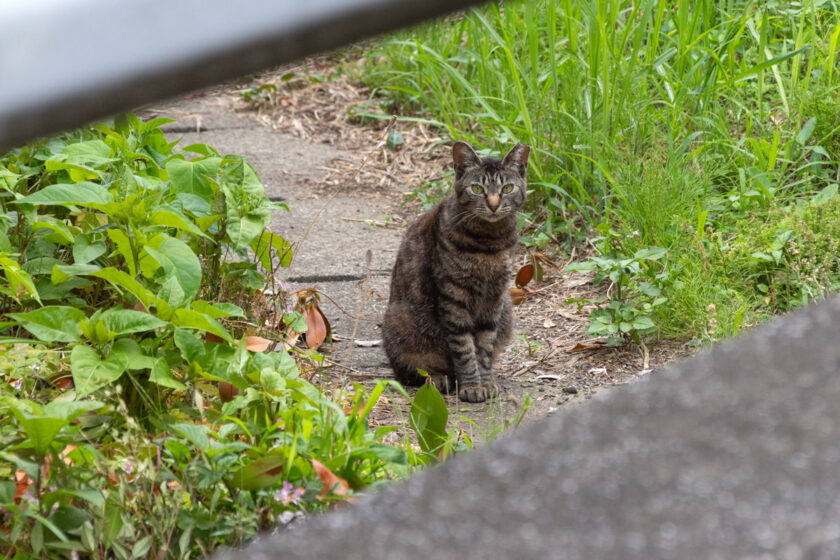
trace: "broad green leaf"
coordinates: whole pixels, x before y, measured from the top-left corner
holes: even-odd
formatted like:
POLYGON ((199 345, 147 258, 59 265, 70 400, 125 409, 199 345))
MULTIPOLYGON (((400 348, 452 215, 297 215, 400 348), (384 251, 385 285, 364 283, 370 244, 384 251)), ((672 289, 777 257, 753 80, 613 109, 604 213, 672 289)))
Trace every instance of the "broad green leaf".
POLYGON ((38 303, 41 303, 40 297, 30 274, 21 268, 18 262, 5 256, 0 256, 0 267, 2 269, 11 289, 11 295, 16 301, 20 301, 20 296, 23 295, 21 288, 25 289, 38 303))
POLYGON ((54 400, 42 408, 43 415, 71 421, 85 413, 99 409, 106 405, 103 403, 89 400, 81 401, 72 401, 54 400))
POLYGON ((132 278, 136 276, 137 273, 136 268, 135 256, 132 252, 132 246, 129 238, 123 230, 112 228, 107 231, 108 238, 116 245, 118 253, 123 256, 125 262, 129 269, 129 272, 132 278))
POLYGON ((258 257, 263 267, 267 270, 272 270, 271 253, 270 248, 273 248, 278 259, 279 266, 285 268, 290 265, 293 255, 291 244, 281 236, 264 230, 260 235, 252 240, 250 244, 251 248, 258 257))
POLYGON ((76 238, 73 248, 74 263, 77 265, 87 264, 103 255, 107 249, 105 242, 102 240, 93 240, 87 235, 81 235, 76 238))
POLYGON ((24 313, 13 313, 9 315, 28 331, 39 339, 45 342, 78 342, 83 334, 79 324, 87 318, 82 311, 74 307, 64 306, 49 306, 24 313))
POLYGON ((28 441, 37 455, 42 456, 46 454, 49 450, 49 446, 63 427, 70 422, 65 419, 59 418, 38 416, 34 417, 26 417, 15 409, 13 409, 20 425, 28 437, 28 441))
POLYGON ((264 193, 264 189, 252 167, 239 158, 233 158, 229 156, 225 160, 221 168, 222 177, 220 184, 225 197, 227 220, 226 231, 235 249, 239 250, 248 247, 253 239, 262 234, 263 230, 271 221, 270 204, 264 193))
POLYGON ((102 313, 101 319, 107 326, 109 330, 117 336, 123 336, 128 334, 153 330, 169 324, 146 312, 138 311, 130 309, 123 309, 121 310, 108 310, 102 313))
POLYGON ((101 267, 91 264, 76 264, 72 265, 58 264, 53 267, 51 274, 51 281, 55 284, 59 284, 66 281, 72 277, 84 275, 91 275, 100 270, 101 267))
POLYGON ((85 165, 71 163, 66 161, 50 160, 45 163, 45 169, 50 172, 63 171, 67 172, 70 180, 74 183, 78 183, 98 179, 102 177, 103 173, 85 165))
POLYGON ((116 287, 124 289, 136 297, 145 307, 149 308, 156 304, 156 296, 133 277, 124 272, 113 267, 108 267, 101 270, 91 273, 90 276, 101 278, 109 282, 116 287))
POLYGON ((264 457, 251 462, 234 471, 229 477, 229 483, 235 488, 240 488, 246 490, 257 490, 268 487, 277 482, 283 477, 284 467, 286 462, 286 458, 281 450, 275 450, 264 457))
POLYGON ((110 491, 106 500, 104 512, 105 524, 103 538, 105 544, 110 547, 117 538, 124 524, 122 517, 122 513, 124 508, 117 491, 110 491))
POLYGON ((213 334, 222 338, 233 345, 235 342, 225 328, 214 319, 202 313, 187 309, 182 308, 174 311, 171 321, 174 325, 184 328, 192 328, 213 334))
POLYGON ((635 253, 634 258, 641 260, 657 260, 663 257, 668 251, 668 249, 653 246, 651 247, 647 247, 639 250, 635 253))
POLYGON ((47 237, 47 241, 58 242, 65 245, 70 245, 74 243, 80 229, 74 226, 69 226, 62 221, 49 217, 45 217, 43 221, 40 221, 32 225, 33 230, 48 229, 52 230, 54 234, 47 237))
POLYGON ((166 170, 170 178, 172 191, 176 193, 182 193, 195 194, 206 200, 212 200, 214 193, 208 177, 213 178, 217 176, 219 166, 222 158, 216 157, 210 157, 204 159, 188 161, 180 159, 172 159, 166 165, 166 170))
POLYGON ((814 116, 806 121, 802 127, 799 131, 796 136, 796 140, 800 145, 804 146, 806 143, 812 136, 816 126, 817 120, 814 116))
POLYGON ((175 327, 173 337, 175 345, 179 349, 184 360, 189 363, 200 357, 204 352, 204 343, 187 330, 175 327))
POLYGON ((159 385, 170 388, 183 391, 187 390, 186 385, 176 380, 172 374, 169 366, 165 359, 159 358, 155 363, 151 370, 149 378, 150 381, 159 385))
POLYGON ((403 465, 407 463, 407 455, 404 449, 395 445, 391 445, 375 443, 368 446, 367 450, 375 454, 380 459, 386 463, 397 464, 403 465))
POLYGON ((196 300, 191 303, 192 309, 205 314, 215 319, 227 317, 238 317, 245 318, 245 314, 243 310, 234 304, 218 302, 212 304, 202 300, 196 300))
POLYGON ((180 435, 195 445, 202 452, 208 449, 210 445, 210 441, 206 433, 207 429, 204 425, 191 424, 185 423, 170 424, 170 430, 180 435))
POLYGON ((155 364, 158 358, 151 356, 145 355, 137 342, 130 338, 120 338, 114 341, 111 352, 113 353, 118 352, 122 353, 125 357, 128 364, 128 369, 135 370, 151 369, 155 364))
POLYGON ((105 210, 107 205, 114 202, 113 195, 104 187, 95 183, 83 182, 76 184, 57 184, 48 186, 30 195, 14 201, 15 204, 49 205, 73 205, 105 210))
POLYGON ((266 392, 272 395, 282 391, 286 388, 286 382, 285 378, 275 371, 269 369, 265 369, 260 372, 260 384, 266 392))
POLYGON ((187 232, 198 237, 202 237, 212 241, 211 237, 207 235, 189 219, 173 207, 165 206, 154 211, 149 217, 149 222, 154 225, 160 225, 170 227, 187 232))
POLYGON ((201 265, 199 259, 188 245, 182 241, 167 236, 156 249, 146 245, 144 249, 164 270, 166 276, 176 278, 184 293, 185 302, 190 301, 198 292, 201 281, 201 265))
POLYGON ((819 191, 811 200, 811 204, 816 205, 822 204, 826 202, 832 198, 837 195, 838 189, 838 183, 832 183, 819 191))
POLYGON ((83 345, 76 345, 71 352, 71 371, 75 386, 77 400, 117 380, 127 368, 128 364, 126 355, 120 352, 113 352, 104 360, 90 347, 83 345))
POLYGON ((409 414, 410 425, 415 432, 420 446, 427 453, 436 453, 446 441, 446 426, 448 419, 448 410, 444 401, 438 390, 431 383, 426 383, 416 392, 409 414))

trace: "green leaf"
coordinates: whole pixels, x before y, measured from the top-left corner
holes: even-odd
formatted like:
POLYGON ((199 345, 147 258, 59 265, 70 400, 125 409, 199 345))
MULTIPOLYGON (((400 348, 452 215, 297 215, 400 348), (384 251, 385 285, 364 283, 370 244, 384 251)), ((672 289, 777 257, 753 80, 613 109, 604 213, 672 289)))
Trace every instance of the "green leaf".
POLYGON ((105 525, 103 537, 104 543, 109 547, 113 544, 122 529, 124 523, 122 517, 122 513, 124 509, 118 491, 110 491, 106 500, 104 513, 105 521, 105 525))
POLYGON ((177 433, 195 445, 202 452, 208 449, 211 444, 206 432, 207 428, 202 425, 184 423, 170 424, 170 430, 177 433))
POLYGON ((195 194, 206 200, 212 200, 214 193, 208 177, 213 178, 217 176, 219 166, 222 158, 216 157, 210 157, 204 159, 188 161, 180 159, 172 159, 166 165, 166 169, 171 181, 171 188, 174 193, 182 193, 195 194))
POLYGON ((828 201, 836 195, 838 191, 838 185, 836 182, 825 187, 818 192, 811 200, 811 205, 819 205, 824 203, 828 201))
POLYGON ((156 296, 149 290, 134 278, 125 272, 112 267, 108 267, 101 270, 90 273, 90 276, 104 279, 116 287, 124 289, 136 297, 144 306, 148 308, 158 304, 156 296))
POLYGON ((21 287, 25 289, 38 303, 41 303, 40 295, 34 283, 30 274, 21 268, 18 262, 5 256, 0 256, 0 266, 2 269, 11 289, 11 295, 16 301, 20 301, 19 297, 21 294, 21 287))
POLYGON ((425 452, 435 454, 446 441, 446 426, 448 419, 448 411, 445 402, 437 389, 431 383, 426 383, 416 392, 409 414, 410 425, 415 432, 420 446, 425 452))
POLYGON ((402 135, 399 131, 395 129, 391 129, 387 137, 386 142, 386 146, 389 150, 396 151, 400 150, 404 144, 404 139, 402 135))
POLYGON ((278 259, 278 263, 280 267, 285 268, 290 265, 293 255, 291 244, 281 236, 264 230, 259 236, 254 238, 250 243, 250 247, 258 257, 264 269, 268 270, 272 270, 271 253, 270 248, 274 248, 278 259))
POLYGON ((108 310, 102 313, 101 319, 107 326, 109 330, 117 336, 122 336, 133 333, 149 331, 166 326, 168 323, 159 319, 148 313, 129 309, 123 309, 121 310, 108 310))
POLYGON ((25 313, 12 313, 8 315, 17 321, 24 328, 39 339, 45 342, 76 342, 81 339, 82 333, 80 323, 86 319, 85 314, 77 308, 66 306, 48 306, 25 313))
POLYGON ((657 260, 663 257, 669 250, 664 248, 654 246, 650 246, 639 250, 635 253, 634 258, 640 260, 657 260))
POLYGON ((152 382, 165 387, 183 391, 187 390, 186 385, 176 380, 172 374, 169 366, 166 360, 160 357, 156 362, 150 373, 149 380, 152 382))
POLYGON ((234 304, 226 303, 211 303, 201 300, 196 300, 191 303, 192 309, 215 319, 229 317, 237 317, 246 318, 245 314, 242 309, 234 304))
POLYGON ((61 505, 48 517, 54 524, 65 533, 74 531, 79 529, 83 523, 91 518, 90 514, 79 508, 69 505, 61 505))
POLYGON ((76 238, 73 248, 74 264, 79 265, 87 264, 98 258, 106 252, 107 248, 105 242, 101 240, 91 240, 89 235, 81 235, 76 238))
POLYGON ((183 358, 189 363, 200 357, 204 352, 204 345, 200 340, 187 330, 175 327, 173 337, 176 346, 180 351, 183 358))
POLYGON ((109 238, 116 246, 118 253, 123 256, 125 262, 129 269, 129 273, 132 278, 137 275, 135 257, 132 251, 131 241, 123 230, 112 228, 106 231, 109 238))
POLYGON ((375 443, 370 445, 367 449, 374 454, 381 460, 386 463, 403 465, 407 463, 407 455, 404 449, 395 445, 391 445, 375 443))
POLYGON ((43 456, 49 451, 49 447, 52 442, 61 429, 69 423, 67 419, 59 418, 38 416, 36 417, 27 417, 16 409, 13 409, 20 425, 28 437, 28 441, 37 455, 43 456))
POLYGON ((113 352, 103 361, 96 351, 86 345, 76 345, 71 352, 71 371, 76 391, 77 400, 117 380, 128 367, 128 358, 123 352, 113 352))
POLYGON ((286 458, 281 450, 274 450, 264 457, 251 462, 243 466, 232 473, 229 478, 229 482, 232 487, 247 490, 259 490, 272 485, 279 481, 283 476, 285 462, 286 458))
POLYGON ((796 136, 796 140, 800 145, 804 146, 811 137, 815 129, 817 120, 814 116, 806 121, 802 127, 799 131, 796 136))
POLYGON ((89 275, 100 270, 99 266, 91 264, 75 264, 73 265, 57 264, 53 266, 51 274, 51 281, 55 284, 60 284, 75 276, 89 275))
POLYGON ((107 205, 114 202, 114 198, 106 188, 98 184, 87 182, 73 184, 57 184, 48 186, 30 195, 14 201, 15 204, 50 205, 61 205, 66 206, 73 205, 103 210, 107 209, 107 205))
POLYGON ((199 290, 201 279, 201 265, 199 259, 187 244, 177 239, 166 236, 156 250, 149 246, 144 247, 144 251, 160 265, 168 278, 175 278, 183 291, 183 297, 180 304, 186 303, 193 299, 199 290))
POLYGON ((204 314, 195 311, 181 308, 174 311, 171 321, 174 325, 185 328, 191 328, 211 333, 222 338, 231 344, 235 344, 235 342, 227 330, 214 319, 204 314))
POLYGON ((225 197, 227 220, 226 231, 236 251, 248 247, 253 239, 262 234, 263 230, 271 221, 270 203, 265 195, 264 189, 252 167, 240 159, 228 156, 221 167, 222 176, 220 184, 225 197))
POLYGON ((172 207, 168 206, 163 206, 154 211, 149 217, 149 222, 154 225, 160 225, 170 227, 187 232, 198 237, 202 237, 211 241, 214 239, 207 235, 179 211, 172 207))

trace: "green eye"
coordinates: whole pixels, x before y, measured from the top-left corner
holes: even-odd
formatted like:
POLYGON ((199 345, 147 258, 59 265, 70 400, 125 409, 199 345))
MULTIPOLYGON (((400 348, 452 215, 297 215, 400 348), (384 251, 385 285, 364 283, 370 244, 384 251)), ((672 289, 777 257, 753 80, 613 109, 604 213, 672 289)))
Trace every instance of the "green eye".
POLYGON ((472 192, 476 194, 481 194, 485 191, 484 190, 482 186, 477 184, 472 184, 471 187, 472 192))
POLYGON ((510 193, 514 190, 514 186, 510 184, 506 184, 508 185, 504 185, 501 192, 505 194, 509 194, 510 193))

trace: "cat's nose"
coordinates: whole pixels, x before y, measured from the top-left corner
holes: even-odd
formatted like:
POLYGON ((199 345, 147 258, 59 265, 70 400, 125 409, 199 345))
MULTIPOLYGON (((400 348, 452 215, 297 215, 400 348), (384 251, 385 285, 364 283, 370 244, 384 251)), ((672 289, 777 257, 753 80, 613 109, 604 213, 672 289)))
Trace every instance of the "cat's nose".
POLYGON ((496 195, 488 195, 486 198, 486 203, 491 212, 496 212, 496 211, 500 205, 500 198, 496 195))

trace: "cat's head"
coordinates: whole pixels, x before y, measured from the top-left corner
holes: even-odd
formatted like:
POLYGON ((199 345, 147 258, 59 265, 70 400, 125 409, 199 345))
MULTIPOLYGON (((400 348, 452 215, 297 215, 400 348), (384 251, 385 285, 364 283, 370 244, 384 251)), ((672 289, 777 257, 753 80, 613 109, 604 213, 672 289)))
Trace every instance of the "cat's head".
POLYGON ((468 144, 459 141, 453 145, 453 156, 455 172, 454 188, 459 204, 466 210, 487 221, 496 221, 505 217, 515 215, 525 202, 527 183, 526 179, 527 163, 530 147, 518 142, 504 158, 480 158, 468 144))

